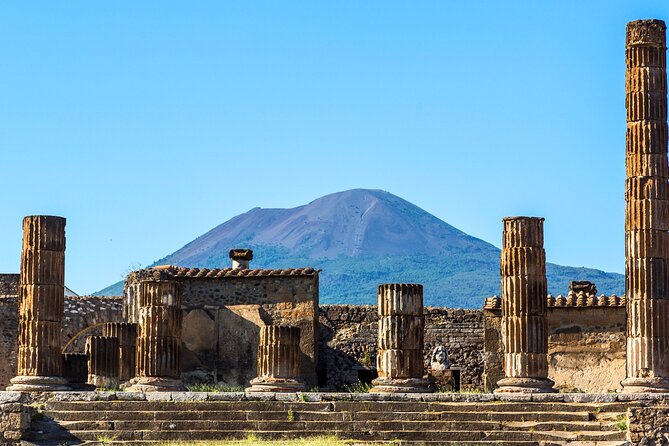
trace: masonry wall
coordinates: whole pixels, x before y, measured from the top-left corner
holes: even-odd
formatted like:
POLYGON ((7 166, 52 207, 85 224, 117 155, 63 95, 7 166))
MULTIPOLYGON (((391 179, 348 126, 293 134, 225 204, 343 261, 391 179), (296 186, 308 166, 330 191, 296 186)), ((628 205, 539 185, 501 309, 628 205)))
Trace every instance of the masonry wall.
MULTIPOLYGON (((620 381, 625 378, 626 343, 626 308, 622 306, 583 306, 581 307, 549 307, 547 313, 549 334, 548 343, 548 377, 556 383, 555 387, 564 391, 576 391, 602 393, 621 389, 620 381)), ((492 392, 498 379, 503 378, 502 363, 503 353, 501 339, 501 310, 484 310, 485 318, 484 389, 492 392)))
MULTIPOLYGON (((324 305, 319 308, 320 333, 319 340, 319 371, 323 377, 324 384, 333 389, 341 389, 360 380, 365 381, 374 376, 378 328, 376 306, 332 305, 324 305)), ((426 368, 429 372, 430 357, 434 348, 441 345, 447 348, 452 366, 462 368, 461 384, 463 389, 473 389, 482 387, 481 375, 483 370, 482 352, 483 348, 483 319, 481 310, 469 310, 428 307, 425 310, 425 348, 424 355, 426 368)))
POLYGON ((0 274, 0 297, 4 297, 17 296, 18 294, 19 278, 19 274, 8 274, 0 274))

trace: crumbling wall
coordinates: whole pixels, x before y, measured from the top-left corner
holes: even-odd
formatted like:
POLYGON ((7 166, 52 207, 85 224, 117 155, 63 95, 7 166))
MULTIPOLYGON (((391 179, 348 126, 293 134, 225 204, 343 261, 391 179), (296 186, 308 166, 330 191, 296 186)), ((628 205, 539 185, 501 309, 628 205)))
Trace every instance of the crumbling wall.
MULTIPOLYGON (((322 382, 329 387, 339 389, 374 375, 376 364, 378 324, 376 306, 334 305, 324 305, 319 308, 320 335, 319 340, 319 369, 323 376, 322 382)), ((441 345, 447 348, 452 367, 462 368, 461 383, 462 389, 473 389, 482 387, 481 375, 483 370, 482 352, 483 348, 483 319, 481 310, 471 310, 425 307, 425 344, 424 357, 426 368, 429 372, 430 357, 434 348, 441 345)))
POLYGON ((19 274, 0 274, 0 297, 9 297, 18 295, 19 279, 19 274))

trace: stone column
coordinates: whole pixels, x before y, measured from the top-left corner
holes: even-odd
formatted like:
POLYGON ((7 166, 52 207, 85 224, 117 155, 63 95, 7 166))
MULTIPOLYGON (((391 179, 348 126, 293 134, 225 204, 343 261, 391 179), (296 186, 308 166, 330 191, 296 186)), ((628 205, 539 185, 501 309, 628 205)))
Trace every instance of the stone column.
POLYGON ((62 353, 63 365, 63 376, 68 382, 72 389, 81 389, 85 388, 88 377, 88 356, 84 353, 62 353))
POLYGON ((120 382, 127 382, 135 376, 135 362, 137 334, 137 324, 124 322, 110 322, 104 324, 102 328, 102 336, 117 338, 119 343, 119 378, 120 382))
POLYGON ((182 312, 181 306, 182 298, 182 284, 161 271, 156 271, 153 279, 143 280, 139 283, 137 300, 139 308, 138 313, 138 333, 136 349, 135 377, 129 381, 129 391, 159 391, 182 390, 180 350, 181 344, 182 312))
POLYGON ((627 119, 626 156, 626 275, 627 319, 627 355, 626 378, 622 383, 625 392, 669 392, 669 263, 669 179, 667 153, 666 25, 661 20, 640 20, 628 23, 626 37, 626 97, 627 119))
POLYGON ((282 326, 262 326, 260 330, 257 363, 257 377, 250 381, 251 385, 246 391, 251 392, 289 392, 304 391, 305 387, 304 381, 300 379, 301 371, 300 327, 282 326))
POLYGON ((424 379, 424 326, 423 303, 423 287, 419 284, 383 284, 378 286, 378 345, 377 364, 378 378, 372 381, 373 387, 369 393, 419 393, 433 391, 433 387, 428 379, 424 379))
POLYGON ((117 338, 101 336, 89 336, 86 340, 85 348, 88 361, 88 374, 87 383, 99 388, 113 389, 119 387, 119 342, 117 338))
POLYGON ((12 379, 8 390, 25 391, 44 391, 67 390, 67 382, 62 376, 61 337, 61 326, 64 309, 65 218, 49 216, 28 216, 23 219, 23 239, 19 291, 18 375, 12 379))
POLYGON ((503 237, 500 267, 501 275, 502 327, 502 341, 504 348, 504 378, 497 382, 496 393, 516 392, 533 393, 554 392, 553 381, 547 379, 548 370, 547 363, 548 340, 546 311, 547 288, 543 225, 544 219, 532 217, 508 217, 503 219, 503 237))

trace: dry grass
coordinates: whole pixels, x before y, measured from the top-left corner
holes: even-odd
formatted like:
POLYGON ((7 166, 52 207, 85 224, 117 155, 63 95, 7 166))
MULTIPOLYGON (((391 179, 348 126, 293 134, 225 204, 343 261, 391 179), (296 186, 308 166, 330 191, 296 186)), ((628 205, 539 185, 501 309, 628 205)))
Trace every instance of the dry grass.
MULTIPOLYGON (((383 444, 385 443, 368 443, 352 440, 342 440, 332 436, 322 436, 291 440, 263 440, 251 435, 243 440, 198 441, 180 442, 168 442, 159 444, 162 446, 185 446, 189 445, 202 446, 250 446, 254 445, 263 446, 362 446, 383 444)), ((388 442, 387 444, 393 444, 393 442, 388 442)))

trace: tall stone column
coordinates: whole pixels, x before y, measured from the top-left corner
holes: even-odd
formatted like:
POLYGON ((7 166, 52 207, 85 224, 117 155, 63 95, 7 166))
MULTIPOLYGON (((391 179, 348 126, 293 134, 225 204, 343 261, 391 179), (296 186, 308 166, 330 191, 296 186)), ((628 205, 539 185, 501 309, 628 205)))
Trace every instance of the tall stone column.
POLYGON ((113 389, 119 386, 119 342, 117 338, 101 336, 90 336, 86 338, 85 348, 88 361, 88 374, 87 383, 99 388, 113 389))
POLYGON ((136 349, 135 377, 129 381, 129 391, 159 391, 182 390, 180 350, 181 344, 182 312, 181 306, 182 298, 182 284, 166 275, 157 271, 154 278, 141 281, 138 288, 138 333, 136 349))
POLYGON ((61 326, 64 309, 65 218, 50 216, 28 216, 23 219, 23 239, 19 291, 18 375, 12 379, 8 390, 27 391, 44 391, 67 390, 67 382, 62 375, 61 338, 61 326))
POLYGON ((500 263, 502 314, 502 341, 504 348, 504 369, 505 377, 497 383, 496 393, 518 392, 529 393, 539 393, 554 392, 553 381, 547 379, 548 369, 547 362, 548 340, 546 310, 547 283, 544 245, 543 218, 527 217, 508 217, 503 219, 503 239, 500 263))
POLYGON ((251 387, 247 388, 247 392, 290 392, 303 391, 305 387, 304 381, 300 379, 301 367, 300 328, 289 326, 261 326, 260 331, 257 361, 257 377, 250 381, 251 387))
POLYGON ((372 381, 373 387, 369 393, 420 393, 433 391, 432 383, 423 377, 424 373, 424 326, 423 303, 423 287, 419 284, 383 284, 378 286, 378 345, 377 364, 378 378, 372 381))
POLYGON ((104 324, 102 328, 102 336, 117 338, 119 346, 119 378, 120 382, 127 382, 135 376, 135 363, 137 335, 137 324, 124 322, 110 322, 104 324))
POLYGON ((625 392, 669 392, 669 231, 669 168, 667 156, 667 91, 666 68, 666 25, 661 20, 640 20, 627 23, 626 42, 626 97, 627 119, 626 154, 626 275, 627 319, 627 355, 626 378, 622 383, 625 392))

